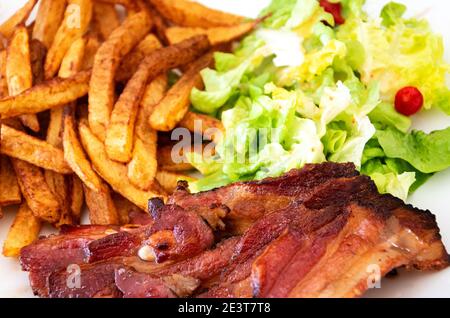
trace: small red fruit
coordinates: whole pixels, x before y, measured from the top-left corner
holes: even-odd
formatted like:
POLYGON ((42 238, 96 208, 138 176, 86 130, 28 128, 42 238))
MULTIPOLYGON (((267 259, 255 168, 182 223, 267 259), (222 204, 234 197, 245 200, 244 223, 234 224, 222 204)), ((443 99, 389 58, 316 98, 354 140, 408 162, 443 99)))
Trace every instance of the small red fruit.
POLYGON ((333 15, 335 23, 338 25, 345 23, 345 19, 342 15, 342 7, 340 3, 332 3, 327 0, 320 0, 320 5, 324 10, 332 15, 333 15))
POLYGON ((424 98, 421 92, 415 87, 404 87, 397 92, 395 99, 395 109, 400 113, 406 116, 410 116, 416 114, 422 107, 424 103, 424 98))

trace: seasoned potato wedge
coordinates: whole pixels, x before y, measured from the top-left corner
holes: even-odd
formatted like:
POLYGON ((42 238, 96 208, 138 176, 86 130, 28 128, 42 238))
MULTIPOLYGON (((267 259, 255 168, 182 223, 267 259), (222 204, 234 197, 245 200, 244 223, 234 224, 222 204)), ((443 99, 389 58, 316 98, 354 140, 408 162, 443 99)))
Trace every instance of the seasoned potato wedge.
POLYGON ((17 176, 18 182, 23 196, 35 216, 50 223, 54 223, 58 221, 60 217, 60 208, 59 203, 51 191, 47 184, 41 169, 27 162, 17 159, 12 159, 12 163, 17 176))
POLYGON ((165 193, 160 191, 158 189, 150 191, 143 191, 131 184, 128 179, 126 166, 120 163, 110 160, 107 155, 103 144, 90 130, 86 124, 82 122, 79 127, 80 134, 82 143, 92 162, 94 168, 100 175, 113 189, 138 206, 143 210, 147 210, 147 203, 150 198, 157 197, 161 197, 165 198, 165 193))
POLYGON ((184 117, 179 124, 179 126, 187 129, 191 132, 201 135, 206 139, 212 140, 217 143, 221 139, 223 138, 225 131, 224 127, 221 121, 215 118, 208 115, 196 113, 190 111, 184 117))
MULTIPOLYGON (((184 65, 195 59, 209 48, 209 42, 205 36, 198 36, 175 45, 157 50, 146 57, 139 66, 139 68, 127 84, 119 99, 115 105, 107 131, 105 143, 107 152, 110 159, 121 162, 127 163, 131 160, 133 145, 136 117, 139 105, 143 97, 148 81, 153 79, 160 74, 165 72, 170 69, 184 65)), ((186 86, 191 85, 191 82, 186 81, 186 86)), ((185 116, 183 114, 180 119, 185 116)))
POLYGON ((175 190, 177 186, 178 181, 185 181, 192 182, 196 180, 195 178, 185 175, 172 172, 168 171, 161 170, 157 172, 156 178, 163 188, 169 193, 173 193, 175 190))
POLYGON ((0 99, 5 97, 8 96, 8 86, 6 78, 6 60, 7 54, 6 50, 0 50, 0 99))
POLYGON ((84 197, 83 184, 79 178, 75 175, 72 175, 69 181, 70 202, 71 220, 74 224, 79 224, 80 222, 82 210, 84 203, 84 197))
POLYGON ((120 27, 113 31, 107 41, 102 44, 95 56, 89 92, 89 125, 95 135, 103 141, 106 136, 106 129, 108 125, 115 100, 115 79, 116 71, 122 58, 131 51, 134 46, 147 34, 150 29, 152 24, 149 15, 145 12, 141 12, 130 16, 124 21, 120 27))
POLYGON ((5 206, 17 204, 21 203, 22 199, 21 194, 16 175, 14 171, 9 158, 5 156, 1 155, 0 158, 0 206, 5 206))
POLYGON ((6 239, 3 245, 3 255, 7 257, 15 257, 19 256, 21 249, 26 246, 34 242, 38 238, 41 227, 41 223, 40 219, 36 217, 28 206, 27 203, 23 203, 20 207, 16 215, 13 223, 9 231, 6 239))
POLYGON ((56 73, 57 74, 63 58, 70 47, 72 43, 84 35, 88 29, 91 20, 93 8, 92 0, 70 0, 65 11, 64 18, 60 26, 57 31, 52 44, 48 51, 45 64, 45 79, 52 79, 56 73))
MULTIPOLYGON (((159 169, 168 171, 173 172, 180 172, 189 171, 194 169, 192 165, 185 160, 184 159, 179 162, 175 162, 172 158, 172 153, 173 149, 172 145, 169 145, 158 148, 158 161, 159 169)), ((183 153, 181 150, 177 155, 183 158, 183 153)))
POLYGON ((198 3, 186 0, 150 0, 154 7, 167 19, 177 25, 189 27, 197 27, 208 28, 220 26, 228 26, 240 24, 246 19, 243 17, 231 14, 208 8, 198 3))
POLYGON ((129 80, 136 71, 143 59, 149 54, 155 50, 161 48, 161 44, 154 34, 149 34, 126 56, 123 59, 116 76, 116 80, 121 82, 125 82, 129 80))
POLYGON ((185 116, 189 109, 190 103, 190 95, 193 88, 196 87, 200 89, 203 87, 203 82, 200 73, 201 70, 207 67, 212 63, 213 57, 212 53, 208 53, 195 62, 190 66, 185 74, 172 86, 164 97, 155 107, 149 121, 152 128, 159 131, 169 131, 175 128, 178 124, 185 116))
POLYGON ((78 137, 77 131, 75 125, 74 114, 66 114, 64 118, 63 147, 65 160, 74 172, 82 181, 87 187, 94 191, 101 191, 103 182, 93 169, 90 162, 87 158, 78 137))
POLYGON ((16 96, 12 96, 2 100, 0 100, 0 114, 2 118, 9 118, 18 116, 24 114, 33 114, 72 102, 85 95, 88 91, 89 87, 90 71, 83 71, 72 77, 66 79, 56 78, 33 87, 16 96))
POLYGON ((10 127, 6 125, 2 125, 1 134, 1 153, 11 157, 23 160, 42 168, 65 174, 73 173, 70 167, 65 161, 63 151, 46 142, 10 127))
POLYGON ((207 35, 210 42, 212 46, 223 44, 237 40, 252 31, 255 27, 257 23, 255 22, 248 22, 232 26, 207 28, 171 27, 166 29, 166 36, 170 43, 173 44, 178 43, 193 36, 203 34, 207 35))
POLYGON ((7 20, 0 25, 0 34, 7 38, 7 39, 11 37, 11 36, 14 32, 17 26, 25 22, 28 18, 34 7, 37 2, 37 0, 30 0, 13 15, 7 20))
POLYGON ((93 22, 92 20, 93 27, 100 35, 105 41, 116 28, 120 26, 120 21, 119 16, 114 4, 105 3, 99 2, 95 2, 93 9, 94 9, 93 14, 93 22))
POLYGON ((158 165, 157 158, 157 132, 150 128, 148 123, 148 119, 152 111, 154 106, 164 95, 166 91, 168 83, 167 76, 164 74, 159 76, 148 85, 145 92, 153 99, 153 102, 150 101, 150 97, 148 97, 145 104, 141 103, 136 124, 134 140, 134 147, 131 160, 128 165, 128 177, 133 184, 141 189, 146 190, 151 188, 156 174, 158 165))
POLYGON ((84 192, 87 206, 89 210, 89 216, 91 224, 101 225, 105 225, 120 224, 119 217, 113 200, 111 195, 111 191, 107 185, 103 184, 103 189, 98 192, 92 190, 85 186, 84 187, 84 192))
POLYGON ((64 17, 64 13, 67 5, 67 0, 41 0, 34 25, 32 34, 32 38, 38 40, 48 49, 51 47, 57 31, 64 17))
MULTIPOLYGON (((33 77, 31 63, 28 30, 23 26, 19 26, 13 34, 7 51, 6 70, 6 76, 8 84, 8 91, 10 96, 15 96, 32 87, 33 83, 33 77)), ((36 132, 40 130, 39 122, 36 115, 30 115, 22 115, 20 119, 24 125, 36 132)))

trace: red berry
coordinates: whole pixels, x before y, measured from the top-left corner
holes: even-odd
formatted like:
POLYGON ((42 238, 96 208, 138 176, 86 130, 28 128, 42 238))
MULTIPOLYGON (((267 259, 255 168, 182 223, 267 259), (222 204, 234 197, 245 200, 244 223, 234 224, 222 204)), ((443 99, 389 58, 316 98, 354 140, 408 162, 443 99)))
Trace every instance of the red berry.
POLYGON ((424 103, 424 98, 421 92, 415 87, 404 87, 397 92, 395 99, 395 107, 398 112, 406 116, 410 116, 416 114, 422 107, 424 103))
POLYGON ((324 10, 332 15, 333 15, 335 23, 338 25, 345 23, 345 19, 342 15, 342 7, 340 3, 332 3, 327 0, 320 0, 320 5, 324 10))

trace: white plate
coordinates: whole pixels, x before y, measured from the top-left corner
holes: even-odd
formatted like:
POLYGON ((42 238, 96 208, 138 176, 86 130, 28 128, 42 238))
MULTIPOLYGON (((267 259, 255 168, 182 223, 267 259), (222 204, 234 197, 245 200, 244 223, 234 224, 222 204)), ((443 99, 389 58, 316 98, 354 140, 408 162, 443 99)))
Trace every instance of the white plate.
MULTIPOLYGON (((366 294, 370 297, 450 297, 450 269, 435 273, 414 272, 408 273, 401 271, 399 276, 395 278, 382 280, 380 289, 372 290, 366 294)), ((450 248, 450 209, 449 205, 450 187, 450 170, 435 175, 431 180, 410 198, 409 202, 422 209, 429 209, 436 215, 445 245, 450 248)), ((450 20, 448 16, 450 9, 450 1, 438 0, 396 0, 405 3, 408 7, 408 15, 423 15, 429 20, 435 31, 440 33, 444 36, 446 49, 446 59, 450 62, 450 20)), ((27 274, 22 272, 17 261, 0 256, 0 297, 29 297, 33 296, 28 284, 27 274)), ((204 4, 224 10, 253 17, 270 1, 268 0, 199 0, 204 4)), ((444 128, 450 125, 450 118, 436 111, 431 111, 416 117, 414 124, 416 128, 428 131, 444 128)), ((23 4, 26 0, 17 0, 13 1, 0 1, 0 23, 8 17, 23 4)), ((0 242, 3 242, 14 216, 13 209, 5 211, 5 219, 0 220, 0 242)), ((367 10, 372 15, 378 14, 386 0, 368 0, 367 10)))

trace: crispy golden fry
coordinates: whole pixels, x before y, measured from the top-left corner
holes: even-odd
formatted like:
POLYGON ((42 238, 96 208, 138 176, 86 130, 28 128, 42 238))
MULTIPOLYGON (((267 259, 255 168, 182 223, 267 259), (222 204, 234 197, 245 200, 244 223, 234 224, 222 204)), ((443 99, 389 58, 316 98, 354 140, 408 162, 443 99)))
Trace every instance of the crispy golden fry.
POLYGON ((81 144, 79 140, 75 126, 75 121, 72 114, 66 114, 64 120, 64 132, 63 136, 64 154, 65 159, 76 175, 82 180, 85 185, 93 191, 101 192, 102 181, 92 167, 88 159, 87 159, 81 144))
POLYGON ((41 227, 41 221, 35 216, 33 214, 27 203, 23 203, 20 207, 16 215, 13 223, 9 231, 6 239, 3 246, 3 255, 7 257, 15 257, 19 256, 21 248, 22 248, 34 242, 38 238, 41 227))
POLYGON ((138 206, 142 209, 146 211, 148 199, 155 197, 165 197, 164 193, 157 191, 142 191, 131 184, 128 179, 126 166, 114 161, 110 160, 107 155, 103 143, 92 133, 87 125, 82 122, 79 127, 80 134, 82 143, 92 162, 94 168, 113 189, 138 206))
POLYGON ((148 85, 145 92, 152 97, 152 102, 149 96, 146 100, 146 104, 141 103, 136 124, 134 146, 132 158, 128 165, 128 179, 137 187, 144 190, 150 189, 153 183, 156 173, 158 165, 157 158, 157 132, 150 128, 148 124, 148 119, 155 105, 161 100, 165 93, 167 88, 168 82, 168 77, 164 74, 159 76, 148 85))
POLYGON ((0 158, 0 206, 5 206, 18 204, 22 202, 21 194, 17 179, 9 158, 2 155, 0 158))
MULTIPOLYGON (((105 142, 107 153, 110 159, 117 161, 128 163, 131 159, 133 146, 135 122, 139 104, 141 101, 145 92, 147 82, 158 75, 171 69, 189 63, 209 48, 209 42, 205 36, 198 36, 170 47, 163 48, 155 51, 149 55, 143 60, 138 69, 128 83, 113 110, 108 128, 105 142)), ((184 116, 184 113, 180 119, 184 116)))
POLYGON ((31 66, 33 77, 33 85, 41 84, 44 80, 44 66, 47 49, 45 47, 39 40, 33 39, 30 43, 30 54, 31 66))
MULTIPOLYGON (((32 73, 28 32, 24 26, 19 26, 13 34, 7 51, 6 72, 6 76, 8 84, 8 91, 10 96, 15 96, 32 87, 33 83, 33 75, 32 73)), ((36 132, 40 130, 39 122, 36 115, 22 115, 20 118, 23 124, 36 132)))
POLYGON ((99 2, 94 2, 93 25, 98 31, 104 40, 106 40, 116 28, 120 26, 120 22, 118 12, 117 12, 114 4, 111 4, 99 2))
POLYGON ((66 223, 71 217, 70 208, 69 193, 69 189, 67 181, 64 175, 57 173, 53 171, 45 170, 44 173, 45 180, 50 190, 58 202, 60 209, 60 215, 59 220, 55 224, 56 227, 66 224, 70 224, 72 222, 66 223))
POLYGON ((230 26, 242 23, 246 18, 239 16, 219 11, 209 8, 195 2, 184 0, 150 0, 154 7, 167 19, 177 25, 189 27, 197 27, 208 28, 220 26, 230 26))
POLYGON ((129 218, 130 213, 135 212, 142 213, 142 210, 138 207, 122 196, 120 194, 114 193, 113 195, 113 199, 119 216, 120 222, 120 224, 125 225, 129 224, 130 220, 130 216, 129 218))
POLYGON ((179 126, 187 129, 191 132, 201 135, 206 139, 215 141, 217 143, 221 138, 222 140, 225 130, 221 121, 213 117, 206 115, 192 112, 188 112, 179 124, 179 126))
POLYGON ((61 78, 69 78, 77 74, 82 69, 84 61, 86 45, 86 38, 79 38, 71 44, 65 55, 62 60, 58 75, 61 78))
POLYGON ((54 223, 58 221, 60 217, 60 209, 58 201, 53 194, 47 184, 41 169, 27 162, 17 159, 12 159, 12 162, 22 194, 29 206, 35 216, 50 223, 54 223))
POLYGON ((138 68, 143 59, 152 52, 157 49, 161 48, 161 44, 154 34, 149 34, 126 56, 123 59, 116 76, 116 80, 122 82, 126 82, 131 78, 138 68))
POLYGON ((48 49, 51 47, 57 31, 63 19, 67 3, 67 0, 41 0, 35 22, 32 34, 32 38, 38 40, 48 49))
POLYGON ((69 181, 70 202, 71 220, 74 224, 79 224, 81 217, 82 210, 84 202, 84 198, 83 185, 80 179, 74 174, 69 181))
POLYGON ((65 12, 63 21, 61 25, 58 29, 53 42, 48 52, 45 65, 45 79, 51 79, 57 73, 63 58, 73 42, 83 36, 88 29, 92 16, 93 6, 91 0, 69 0, 69 2, 65 12))
POLYGON ((8 87, 6 77, 6 62, 7 54, 6 50, 1 50, 0 53, 0 99, 5 97, 8 96, 8 87))
POLYGON ((190 66, 188 70, 168 92, 164 98, 156 105, 152 114, 149 120, 150 126, 154 129, 160 131, 169 131, 175 128, 178 124, 185 116, 189 109, 190 103, 190 95, 193 88, 196 87, 200 89, 203 87, 203 82, 199 72, 207 67, 212 63, 213 57, 212 53, 208 53, 190 66))
POLYGON ((86 36, 86 44, 84 58, 82 69, 83 70, 88 70, 92 68, 94 63, 94 59, 97 52, 101 44, 99 40, 95 35, 90 34, 86 36))
POLYGON ((11 157, 23 160, 42 168, 64 174, 73 173, 69 166, 65 161, 63 151, 46 142, 15 129, 6 125, 2 125, 1 134, 1 153, 11 157))
POLYGON ((37 1, 38 0, 30 0, 12 16, 2 24, 0 26, 0 34, 2 34, 6 39, 10 38, 12 34, 13 34, 17 26, 23 23, 27 20, 35 5, 37 1))
POLYGON ((120 224, 119 217, 111 195, 111 192, 108 186, 104 184, 103 186, 103 190, 98 192, 93 191, 84 185, 84 192, 87 206, 89 210, 89 216, 91 224, 101 225, 105 225, 120 224))
POLYGON ((157 172, 156 178, 157 180, 165 190, 169 193, 173 193, 175 190, 177 186, 178 181, 185 181, 192 182, 196 180, 195 178, 185 175, 172 172, 168 171, 161 170, 157 172))
POLYGON ((89 87, 90 71, 83 71, 72 77, 66 79, 56 78, 33 87, 16 96, 9 97, 0 101, 0 114, 2 118, 9 118, 25 114, 33 114, 72 102, 85 95, 88 91, 89 87))
POLYGON ((166 36, 166 30, 169 26, 169 22, 164 19, 161 15, 154 7, 150 5, 150 8, 149 8, 152 19, 154 22, 154 32, 158 38, 165 46, 169 45, 169 42, 166 36))
MULTIPOLYGON (((67 52, 64 58, 63 58, 59 72, 59 78, 68 78, 74 75, 81 69, 84 57, 84 53, 86 40, 84 38, 80 38, 73 43, 67 52)), ((50 120, 47 131, 47 142, 54 146, 58 148, 63 149, 62 139, 63 131, 63 116, 64 106, 60 106, 54 108, 50 110, 50 120)))
POLYGON ((178 43, 193 36, 203 34, 207 35, 210 43, 214 46, 230 42, 237 40, 253 30, 256 25, 256 22, 248 22, 233 26, 221 27, 216 27, 207 29, 203 28, 173 27, 168 28, 166 31, 166 36, 171 44, 178 43))
POLYGON ((173 148, 172 145, 168 145, 158 148, 158 162, 160 170, 164 170, 172 172, 178 172, 189 171, 194 169, 192 165, 186 161, 183 157, 183 152, 181 151, 176 155, 182 158, 181 162, 175 162, 172 158, 172 152, 173 148))
POLYGON ((108 40, 101 45, 95 57, 90 84, 89 95, 89 125, 95 135, 103 141, 106 136, 106 128, 109 122, 115 99, 115 74, 121 60, 149 31, 152 24, 149 15, 145 12, 141 12, 130 16, 124 21, 120 27, 113 31, 108 40))

